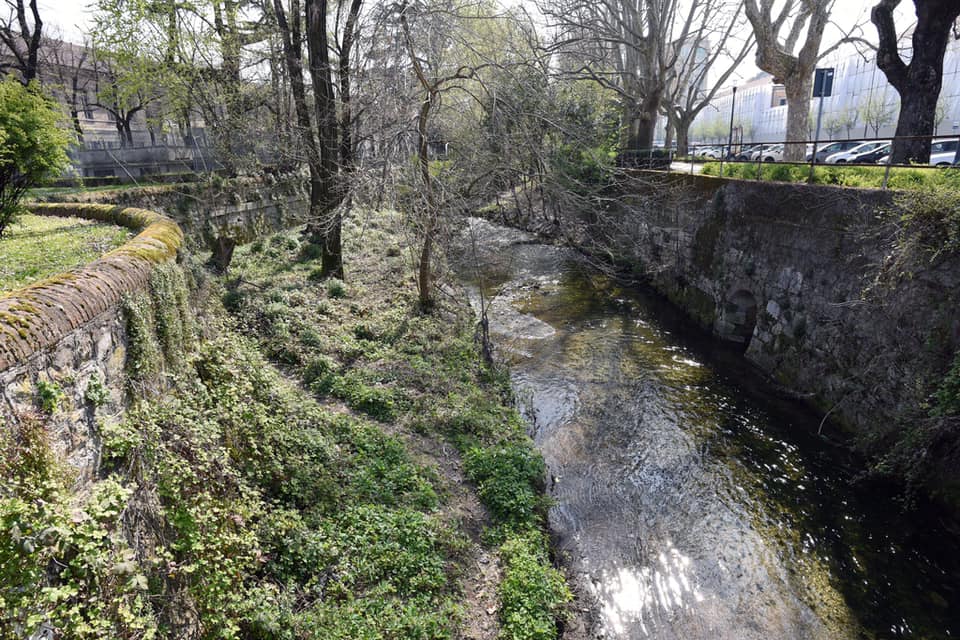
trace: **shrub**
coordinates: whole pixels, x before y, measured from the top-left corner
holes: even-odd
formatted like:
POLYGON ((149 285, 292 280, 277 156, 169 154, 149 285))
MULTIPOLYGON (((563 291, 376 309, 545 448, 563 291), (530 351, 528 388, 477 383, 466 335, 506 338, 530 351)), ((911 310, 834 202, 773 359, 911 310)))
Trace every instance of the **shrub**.
POLYGON ((308 262, 320 258, 323 253, 323 248, 321 245, 312 243, 307 243, 301 246, 298 256, 298 261, 303 262, 308 262))
POLYGON ((102 377, 98 374, 91 378, 84 392, 84 400, 96 408, 103 406, 109 398, 109 391, 105 385, 102 377))
POLYGON ((943 416, 960 415, 960 351, 958 351, 947 374, 944 377, 938 389, 935 394, 935 405, 932 412, 933 416, 943 416))
POLYGON ((62 116, 55 102, 43 95, 35 83, 26 88, 9 75, 0 85, 0 237, 20 210, 20 202, 26 191, 48 175, 58 173, 70 163, 65 150, 70 142, 69 129, 58 126, 62 116))
POLYGON ((344 282, 336 278, 332 278, 327 283, 326 288, 328 296, 332 298, 342 298, 346 296, 346 287, 344 282))
POLYGON ((509 640, 554 640, 558 635, 556 619, 563 616, 563 606, 573 598, 566 585, 563 575, 549 564, 545 551, 547 544, 541 533, 533 531, 511 538, 501 546, 501 557, 505 566, 503 578, 499 588, 501 605, 500 616, 502 625, 500 637, 509 640))
POLYGON ((478 494, 499 524, 530 526, 536 523, 545 504, 536 489, 542 485, 545 472, 545 466, 542 457, 529 446, 511 443, 487 448, 474 447, 467 451, 464 460, 466 473, 470 479, 478 485, 478 494))
POLYGON ((60 386, 54 382, 49 382, 41 380, 37 382, 37 390, 41 409, 48 414, 52 414, 56 412, 65 396, 60 386))

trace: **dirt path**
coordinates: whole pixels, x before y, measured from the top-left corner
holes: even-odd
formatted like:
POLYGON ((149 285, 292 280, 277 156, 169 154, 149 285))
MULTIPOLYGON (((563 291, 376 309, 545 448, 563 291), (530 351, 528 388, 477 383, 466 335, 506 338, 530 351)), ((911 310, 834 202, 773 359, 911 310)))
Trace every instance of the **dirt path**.
POLYGON ((462 532, 469 538, 469 545, 459 563, 464 573, 460 577, 460 585, 464 598, 464 618, 458 634, 458 640, 494 640, 499 632, 497 588, 502 576, 497 554, 484 546, 481 539, 483 529, 491 524, 490 516, 480 501, 471 483, 466 479, 461 458, 458 451, 447 442, 401 429, 395 435, 403 440, 417 463, 434 468, 442 479, 443 487, 447 492, 439 516, 453 528, 462 532))

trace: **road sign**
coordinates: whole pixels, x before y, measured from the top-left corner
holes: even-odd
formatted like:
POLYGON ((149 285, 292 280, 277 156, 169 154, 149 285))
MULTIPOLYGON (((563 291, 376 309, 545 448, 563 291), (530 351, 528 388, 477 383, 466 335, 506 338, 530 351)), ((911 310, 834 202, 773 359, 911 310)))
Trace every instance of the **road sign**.
POLYGON ((817 68, 815 74, 813 92, 813 97, 830 97, 832 94, 832 89, 834 74, 834 68, 817 68))

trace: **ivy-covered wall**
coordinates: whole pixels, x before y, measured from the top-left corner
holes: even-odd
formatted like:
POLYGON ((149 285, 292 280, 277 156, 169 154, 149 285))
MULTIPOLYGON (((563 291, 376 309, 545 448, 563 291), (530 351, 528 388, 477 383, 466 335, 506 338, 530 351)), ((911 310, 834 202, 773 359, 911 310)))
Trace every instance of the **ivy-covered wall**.
POLYGON ((90 480, 97 467, 96 421, 119 417, 129 393, 143 393, 159 383, 159 371, 175 364, 177 355, 165 355, 183 348, 192 335, 187 310, 185 276, 175 261, 184 236, 172 220, 149 210, 98 204, 48 204, 33 206, 33 212, 42 215, 69 215, 115 223, 141 232, 130 241, 83 268, 50 278, 0 298, 0 421, 19 421, 21 417, 38 411, 49 414, 50 442, 77 471, 81 480, 90 480), (139 309, 147 319, 140 322, 150 335, 132 336, 127 329, 139 309), (158 345, 156 355, 143 353, 143 343, 158 345))

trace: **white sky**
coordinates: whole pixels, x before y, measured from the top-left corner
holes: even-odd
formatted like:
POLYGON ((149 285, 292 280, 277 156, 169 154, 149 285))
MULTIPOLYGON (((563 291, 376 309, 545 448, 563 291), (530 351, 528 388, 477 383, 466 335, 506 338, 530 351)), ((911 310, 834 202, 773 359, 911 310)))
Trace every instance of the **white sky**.
MULTIPOLYGON (((85 31, 89 28, 91 0, 39 0, 39 6, 41 18, 49 29, 48 34, 53 35, 54 30, 59 30, 65 39, 79 43, 83 41, 85 31)), ((869 22, 869 13, 876 0, 836 0, 831 18, 838 27, 829 27, 823 38, 824 46, 828 46, 839 38, 839 28, 847 29, 859 23, 863 23, 862 36, 871 41, 876 41, 876 30, 869 22)), ((740 82, 755 76, 758 71, 751 56, 731 78, 731 82, 740 82)), ((913 1, 902 2, 898 12, 898 27, 906 26, 914 16, 913 1)), ((506 4, 520 4, 533 6, 532 0, 505 0, 506 4)))

